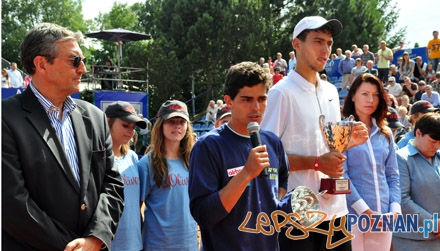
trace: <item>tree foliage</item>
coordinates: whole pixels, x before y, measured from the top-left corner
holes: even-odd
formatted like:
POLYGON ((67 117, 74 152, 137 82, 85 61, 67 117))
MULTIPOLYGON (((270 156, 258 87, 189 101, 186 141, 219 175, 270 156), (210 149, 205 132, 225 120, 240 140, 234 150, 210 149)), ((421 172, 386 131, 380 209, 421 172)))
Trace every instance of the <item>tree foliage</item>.
MULTIPOLYGON (((209 99, 223 98, 221 86, 226 72, 232 63, 244 61, 257 61, 261 57, 275 57, 276 52, 281 52, 286 60, 292 48, 291 41, 295 25, 305 16, 320 15, 328 19, 336 18, 341 21, 344 27, 342 34, 334 39, 333 51, 339 47, 345 50, 356 44, 360 47, 364 44, 369 44, 372 52, 376 51, 381 40, 386 40, 390 48, 404 38, 405 28, 392 34, 398 15, 397 5, 391 6, 392 0, 209 0, 148 0, 131 5, 114 3, 110 13, 101 13, 96 19, 84 21, 81 15, 81 0, 3 0, 2 5, 2 56, 11 61, 18 61, 19 45, 26 32, 36 24, 42 22, 53 22, 73 30, 94 31, 121 27, 130 30, 151 34, 153 39, 146 41, 129 42, 123 45, 123 66, 128 67, 148 68, 148 72, 132 72, 128 77, 135 79, 145 79, 145 82, 138 85, 129 85, 132 90, 148 91, 150 95, 150 110, 154 113, 166 99, 174 98, 185 101, 194 96, 204 95, 197 100, 196 111, 204 110, 209 99), (193 84, 196 90, 192 94, 193 84)), ((107 59, 116 62, 116 48, 115 43, 101 40, 98 48, 88 47, 83 50, 85 55, 100 63, 107 59)))
POLYGON ((81 0, 40 0, 36 1, 32 0, 2 0, 2 46, 2 57, 9 61, 14 61, 21 65, 21 61, 19 57, 20 53, 20 44, 26 33, 29 30, 37 24, 44 22, 48 22, 55 23, 75 31, 78 30, 84 32, 86 29, 86 24, 82 16, 82 9, 81 0))

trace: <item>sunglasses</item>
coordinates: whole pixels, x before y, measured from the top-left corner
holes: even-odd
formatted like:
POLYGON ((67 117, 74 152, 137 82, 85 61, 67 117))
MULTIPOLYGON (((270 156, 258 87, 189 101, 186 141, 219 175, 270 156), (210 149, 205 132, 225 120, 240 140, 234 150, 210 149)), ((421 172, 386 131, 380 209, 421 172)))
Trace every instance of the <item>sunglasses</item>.
MULTIPOLYGON (((64 58, 66 59, 71 59, 72 61, 72 65, 77 69, 82 61, 85 65, 87 61, 88 60, 84 57, 76 56, 73 56, 73 58, 64 58)), ((47 54, 45 55, 41 55, 46 57, 49 58, 56 58, 56 56, 52 56, 52 55, 47 54)), ((57 57, 59 58, 63 58, 65 57, 57 57)))
POLYGON ((76 68, 78 68, 81 62, 85 63, 83 64, 85 65, 87 61, 88 60, 84 57, 76 56, 74 56, 72 61, 72 65, 76 68))

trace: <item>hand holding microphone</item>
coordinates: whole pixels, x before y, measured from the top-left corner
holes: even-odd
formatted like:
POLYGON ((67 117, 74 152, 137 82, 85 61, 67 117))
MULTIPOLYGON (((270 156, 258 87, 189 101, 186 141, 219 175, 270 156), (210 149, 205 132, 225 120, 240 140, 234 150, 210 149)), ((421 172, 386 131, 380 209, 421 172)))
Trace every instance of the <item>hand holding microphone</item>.
MULTIPOLYGON (((251 122, 247 125, 247 129, 250 135, 253 149, 254 148, 258 146, 261 146, 261 141, 259 131, 259 124, 256 122, 251 122)), ((262 178, 264 178, 268 176, 268 173, 267 168, 264 168, 260 174, 259 176, 262 178)))

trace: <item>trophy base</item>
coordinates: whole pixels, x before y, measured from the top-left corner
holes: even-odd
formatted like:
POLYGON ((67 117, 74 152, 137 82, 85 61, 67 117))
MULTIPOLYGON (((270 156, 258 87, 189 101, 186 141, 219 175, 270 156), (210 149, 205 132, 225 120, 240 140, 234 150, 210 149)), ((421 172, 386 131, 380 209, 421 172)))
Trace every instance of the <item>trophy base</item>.
POLYGON ((325 179, 321 179, 321 183, 320 192, 323 191, 327 190, 326 194, 349 194, 351 193, 350 188, 350 182, 348 179, 338 178, 327 178, 325 179))

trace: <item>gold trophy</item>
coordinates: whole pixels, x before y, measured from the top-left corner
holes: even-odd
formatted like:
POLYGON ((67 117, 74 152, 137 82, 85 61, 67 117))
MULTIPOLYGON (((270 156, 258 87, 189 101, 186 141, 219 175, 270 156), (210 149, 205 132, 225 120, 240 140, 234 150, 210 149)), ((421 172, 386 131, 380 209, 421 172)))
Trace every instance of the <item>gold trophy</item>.
MULTIPOLYGON (((350 139, 353 127, 354 117, 353 115, 350 115, 347 121, 335 122, 325 122, 325 116, 320 114, 319 120, 320 128, 321 130, 327 145, 331 150, 335 149, 342 153, 346 150, 350 139)), ((332 194, 350 194, 350 182, 348 179, 340 178, 326 178, 321 180, 321 184, 320 191, 328 191, 325 193, 332 194)))

